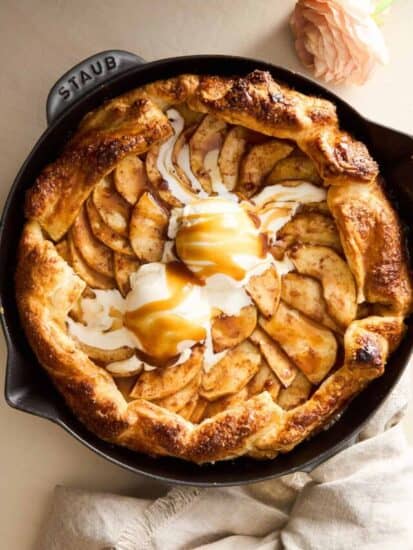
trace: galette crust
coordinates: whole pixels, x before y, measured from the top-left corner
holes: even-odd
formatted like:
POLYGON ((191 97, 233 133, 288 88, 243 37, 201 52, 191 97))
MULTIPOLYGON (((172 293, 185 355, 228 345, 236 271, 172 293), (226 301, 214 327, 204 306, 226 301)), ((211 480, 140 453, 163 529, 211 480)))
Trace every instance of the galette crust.
POLYGON ((21 239, 16 277, 16 295, 23 328, 39 361, 78 418, 93 432, 104 440, 153 455, 169 455, 200 463, 228 459, 244 455, 268 459, 288 451, 325 424, 371 381, 383 373, 388 353, 396 347, 404 331, 403 318, 410 309, 412 292, 403 246, 400 224, 377 179, 378 168, 364 145, 339 129, 335 108, 329 101, 304 95, 275 82, 268 73, 257 71, 245 77, 228 77, 185 75, 149 84, 110 101, 87 115, 59 158, 44 169, 27 196, 25 212, 28 219, 21 239), (128 154, 141 153, 170 136, 173 130, 163 111, 170 106, 186 102, 190 108, 274 137, 292 140, 312 159, 329 190, 328 203, 339 230, 346 257, 357 284, 359 304, 365 300, 374 305, 375 315, 351 322, 344 335, 345 356, 342 364, 316 390, 304 404, 285 411, 275 403, 267 391, 195 425, 177 414, 143 399, 126 402, 110 374, 93 362, 67 333, 64 320, 84 289, 85 284, 57 251, 54 244, 67 232, 97 182, 128 154))

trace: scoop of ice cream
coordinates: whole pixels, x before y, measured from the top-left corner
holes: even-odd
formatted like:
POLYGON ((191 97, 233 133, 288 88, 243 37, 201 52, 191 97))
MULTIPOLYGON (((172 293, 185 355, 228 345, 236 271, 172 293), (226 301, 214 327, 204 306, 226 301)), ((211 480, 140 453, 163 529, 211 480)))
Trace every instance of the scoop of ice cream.
POLYGON ((124 325, 136 336, 138 343, 138 348, 149 356, 161 360, 166 360, 179 354, 195 343, 205 339, 210 316, 210 306, 202 294, 201 289, 194 277, 182 264, 175 262, 169 264, 153 263, 143 265, 131 278, 131 290, 126 299, 126 312, 124 316, 124 325))
POLYGON ((176 250, 179 257, 185 264, 199 279, 204 280, 216 274, 226 275, 236 280, 242 280, 248 271, 257 266, 266 257, 265 242, 253 220, 244 208, 237 203, 231 201, 213 197, 200 200, 185 206, 177 219, 176 240, 176 250))

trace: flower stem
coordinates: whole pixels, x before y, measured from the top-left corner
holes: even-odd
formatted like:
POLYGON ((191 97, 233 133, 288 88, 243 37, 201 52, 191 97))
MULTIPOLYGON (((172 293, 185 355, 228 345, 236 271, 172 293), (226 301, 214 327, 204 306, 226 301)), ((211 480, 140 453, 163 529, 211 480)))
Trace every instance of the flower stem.
POLYGON ((373 18, 374 17, 380 14, 390 7, 394 0, 380 0, 377 5, 373 14, 373 18))

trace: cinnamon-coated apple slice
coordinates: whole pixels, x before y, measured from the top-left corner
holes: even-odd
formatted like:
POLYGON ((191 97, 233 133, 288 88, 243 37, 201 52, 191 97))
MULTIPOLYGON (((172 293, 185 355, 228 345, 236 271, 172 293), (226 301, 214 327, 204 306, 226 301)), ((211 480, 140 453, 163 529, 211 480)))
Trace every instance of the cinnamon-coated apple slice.
POLYGON ((248 135, 248 130, 245 128, 240 126, 236 126, 228 131, 219 154, 218 163, 222 180, 226 188, 230 191, 234 190, 237 184, 239 173, 240 163, 242 158, 246 151, 248 143, 247 139, 248 135))
POLYGON ((274 372, 269 366, 265 360, 263 359, 260 366, 258 371, 249 383, 247 387, 249 397, 256 395, 264 391, 268 391, 275 402, 281 388, 280 382, 274 372))
POLYGON ((279 302, 281 291, 281 284, 280 277, 274 266, 271 266, 261 274, 252 276, 248 281, 245 288, 260 311, 265 317, 271 316, 274 312, 279 302))
POLYGON ((213 150, 218 150, 221 148, 225 134, 227 130, 227 124, 223 121, 211 115, 205 115, 201 122, 193 134, 189 142, 190 152, 190 162, 192 171, 194 175, 199 181, 203 189, 209 194, 213 192, 211 179, 209 174, 205 167, 204 161, 207 154, 213 150))
POLYGON ((77 249, 79 250, 85 261, 91 268, 105 276, 113 278, 114 274, 113 255, 112 250, 105 245, 94 236, 90 226, 85 206, 83 205, 70 230, 70 234, 77 249))
POLYGON ((126 238, 128 234, 128 227, 131 209, 129 204, 121 196, 116 190, 110 178, 106 177, 101 180, 94 188, 92 195, 92 199, 96 208, 104 222, 114 231, 126 238))
POLYGON ((196 346, 192 349, 191 356, 186 361, 178 365, 171 367, 160 368, 142 373, 131 393, 131 397, 149 400, 158 400, 170 396, 184 387, 199 373, 202 367, 203 355, 203 348, 196 346))
POLYGON ((255 346, 247 340, 246 340, 228 352, 219 362, 214 365, 204 374, 200 391, 200 395, 211 401, 230 394, 233 394, 239 391, 248 383, 258 370, 261 359, 261 355, 255 346))
POLYGON ((138 260, 115 252, 113 256, 114 264, 114 273, 117 285, 122 295, 126 296, 130 290, 130 275, 136 272, 140 264, 138 260))
POLYGON ((307 401, 312 389, 312 384, 302 372, 299 372, 291 385, 287 388, 281 389, 281 390, 276 401, 279 406, 286 410, 294 408, 307 401))
POLYGON ((334 220, 330 216, 315 212, 303 212, 297 214, 278 231, 276 247, 282 251, 296 243, 328 246, 339 252, 342 250, 340 239, 334 220))
POLYGON ((273 168, 267 178, 266 183, 269 185, 282 182, 284 184, 285 180, 298 180, 310 182, 318 185, 322 185, 322 180, 318 173, 315 165, 311 159, 306 155, 296 150, 287 157, 278 161, 273 168))
POLYGON ((192 413, 189 418, 190 421, 195 424, 201 422, 204 417, 204 413, 208 405, 209 401, 201 396, 199 395, 194 409, 192 413))
POLYGON ((164 203, 171 207, 179 207, 184 204, 179 199, 175 197, 169 188, 169 184, 163 177, 157 167, 157 162, 161 145, 157 144, 151 147, 146 154, 145 165, 148 180, 164 203))
POLYGON ((93 233, 98 240, 116 252, 130 256, 135 257, 132 247, 130 246, 129 239, 112 230, 103 220, 93 201, 90 197, 86 203, 86 208, 91 228, 93 233))
POLYGON ((172 150, 171 159, 174 169, 175 175, 181 186, 189 193, 193 193, 194 200, 196 199, 198 190, 196 187, 197 181, 191 181, 190 177, 181 165, 180 163, 182 154, 186 152, 187 156, 186 158, 187 166, 184 167, 190 171, 189 141, 197 126, 190 126, 182 131, 176 140, 172 150))
POLYGON ((221 412, 235 407, 240 404, 244 402, 248 399, 248 390, 246 386, 238 392, 228 396, 222 397, 214 401, 208 403, 203 416, 205 418, 210 418, 221 412))
POLYGON ((293 381, 297 373, 297 368, 289 357, 285 353, 277 342, 272 339, 266 332, 259 327, 257 327, 252 334, 250 338, 253 343, 258 347, 263 357, 268 365, 283 385, 284 387, 288 387, 293 381))
POLYGON ((264 143, 253 146, 244 158, 240 168, 240 175, 238 184, 236 190, 248 197, 250 197, 260 190, 263 185, 266 178, 276 163, 290 154, 293 149, 291 145, 284 141, 272 139, 264 143))
MULTIPOLYGON (((133 377, 143 371, 143 365, 142 361, 138 359, 134 353, 129 357, 119 361, 113 361, 105 365, 106 370, 116 379, 127 378, 133 377)), ((132 386, 129 387, 132 389, 132 386)))
POLYGON ((255 306, 251 305, 241 309, 238 315, 231 316, 221 315, 216 316, 212 321, 211 326, 211 332, 214 351, 216 353, 235 346, 250 336, 256 325, 257 321, 257 312, 255 306))
POLYGON ((342 327, 347 327, 356 316, 357 312, 357 306, 356 287, 354 278, 346 262, 335 252, 330 248, 323 246, 314 246, 298 245, 289 252, 289 256, 293 263, 299 273, 313 277, 319 280, 323 288, 323 293, 329 313, 342 327))
POLYGON ((260 318, 259 323, 269 336, 278 342, 284 351, 303 372, 312 383, 319 383, 331 369, 335 363, 337 351, 337 342, 332 332, 307 318, 298 311, 290 307, 281 300, 275 313, 270 319, 260 318))
POLYGON ((89 287, 97 289, 112 289, 116 286, 113 278, 102 274, 94 270, 87 264, 79 251, 75 245, 72 237, 69 233, 68 237, 68 241, 70 257, 70 262, 74 270, 86 283, 89 287))
POLYGON ((148 192, 144 192, 133 209, 130 221, 129 235, 131 244, 134 251, 139 260, 149 262, 155 262, 161 259, 166 237, 166 231, 169 218, 168 214, 165 210, 155 199, 152 194, 148 192))
MULTIPOLYGON (((84 343, 79 340, 76 340, 78 346, 83 351, 93 360, 106 365, 111 363, 123 361, 133 357, 135 352, 134 349, 126 346, 121 347, 109 350, 103 349, 93 346, 88 345, 84 343)), ((139 369, 135 369, 136 372, 139 369)))
POLYGON ((199 398, 199 397, 197 390, 194 394, 181 409, 180 408, 177 412, 179 415, 187 420, 190 420, 190 418, 194 412, 197 406, 199 398))
POLYGON ((144 162, 140 158, 135 155, 129 155, 119 162, 116 166, 113 175, 113 179, 115 187, 118 193, 132 206, 136 203, 140 196, 147 187, 148 184, 144 162))
POLYGON ((201 377, 200 371, 188 384, 175 393, 167 397, 154 401, 154 403, 163 408, 165 408, 173 412, 177 412, 183 408, 190 401, 198 395, 198 391, 200 383, 201 377))
POLYGON ((327 305, 323 295, 323 290, 320 282, 313 278, 294 272, 286 273, 282 278, 282 282, 281 297, 287 304, 301 312, 315 321, 341 334, 342 330, 328 313, 327 305))
POLYGON ((229 191, 233 191, 237 187, 241 161, 247 151, 249 146, 255 144, 267 141, 267 137, 241 126, 235 126, 228 131, 224 139, 221 149, 219 153, 218 164, 223 184, 229 191))

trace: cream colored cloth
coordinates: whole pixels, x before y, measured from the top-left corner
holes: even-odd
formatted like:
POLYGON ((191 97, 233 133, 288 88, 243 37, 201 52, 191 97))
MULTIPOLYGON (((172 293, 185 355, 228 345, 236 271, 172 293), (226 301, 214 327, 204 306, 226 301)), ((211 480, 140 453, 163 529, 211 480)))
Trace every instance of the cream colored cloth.
POLYGON ((346 550, 359 547, 365 550, 413 550, 413 450, 409 448, 398 422, 407 403, 408 377, 404 378, 360 435, 358 443, 338 454, 308 474, 298 473, 275 480, 240 488, 208 489, 174 487, 165 496, 154 501, 106 494, 97 494, 61 487, 55 489, 53 506, 39 540, 38 550, 188 550, 193 549, 226 550, 280 549, 295 550, 346 550))

